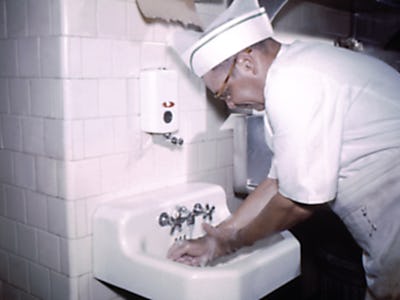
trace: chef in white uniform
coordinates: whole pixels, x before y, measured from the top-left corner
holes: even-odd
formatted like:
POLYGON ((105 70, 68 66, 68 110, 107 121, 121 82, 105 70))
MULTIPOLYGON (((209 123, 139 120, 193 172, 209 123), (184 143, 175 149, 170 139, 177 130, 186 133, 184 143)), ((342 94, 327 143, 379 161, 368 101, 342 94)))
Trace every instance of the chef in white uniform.
POLYGON ((215 258, 227 254, 280 230, 288 229, 311 216, 314 211, 325 205, 330 205, 333 210, 343 221, 363 251, 363 261, 368 289, 365 299, 400 299, 400 73, 375 58, 324 44, 297 42, 290 45, 283 45, 273 39, 273 31, 267 16, 256 0, 236 0, 202 35, 196 37, 189 47, 181 47, 188 43, 188 31, 179 35, 177 50, 183 60, 193 72, 203 79, 209 90, 215 93, 216 98, 224 100, 230 108, 242 107, 265 111, 266 139, 274 154, 271 169, 267 178, 244 202, 233 216, 216 227, 204 226, 206 234, 203 238, 173 245, 167 254, 171 259, 191 265, 202 265, 215 258))

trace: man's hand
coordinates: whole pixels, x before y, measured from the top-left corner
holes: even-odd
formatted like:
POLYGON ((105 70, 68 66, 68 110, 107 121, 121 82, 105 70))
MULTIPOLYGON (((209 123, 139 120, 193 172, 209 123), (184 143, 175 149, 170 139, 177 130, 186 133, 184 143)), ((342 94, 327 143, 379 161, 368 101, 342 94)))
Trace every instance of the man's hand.
POLYGON ((167 253, 167 257, 172 260, 192 266, 204 266, 211 261, 219 257, 233 252, 236 250, 235 243, 236 234, 234 228, 214 227, 206 223, 203 224, 206 235, 198 239, 185 241, 179 241, 173 244, 167 253))

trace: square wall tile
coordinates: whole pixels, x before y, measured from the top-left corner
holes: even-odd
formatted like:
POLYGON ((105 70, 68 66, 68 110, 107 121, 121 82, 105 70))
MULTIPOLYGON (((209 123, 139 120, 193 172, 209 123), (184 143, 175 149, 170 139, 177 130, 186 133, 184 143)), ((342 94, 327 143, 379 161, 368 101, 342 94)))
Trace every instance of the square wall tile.
POLYGON ((116 40, 112 42, 112 72, 113 76, 118 77, 138 77, 140 68, 140 43, 131 41, 121 40, 116 40))
POLYGON ((6 200, 5 196, 4 185, 2 184, 0 184, 0 216, 6 216, 6 200))
POLYGON ((185 66, 179 65, 180 73, 178 83, 178 96, 181 100, 180 102, 182 111, 186 111, 205 110, 207 106, 206 89, 202 80, 189 71, 185 66), (182 69, 183 66, 186 69, 182 69))
POLYGON ((65 182, 66 186, 64 191, 60 191, 66 195, 61 194, 68 200, 75 200, 91 196, 98 195, 101 190, 101 176, 100 163, 98 159, 89 159, 85 160, 71 162, 66 162, 64 166, 66 177, 65 182))
POLYGON ((82 55, 81 59, 82 63, 82 76, 92 78, 105 77, 109 77, 111 73, 112 69, 112 58, 111 47, 112 43, 111 40, 103 39, 81 39, 81 43, 82 55))
POLYGON ((66 37, 61 39, 61 44, 64 62, 64 76, 71 78, 75 78, 79 77, 80 78, 82 77, 81 44, 81 38, 77 37, 66 37))
POLYGON ((127 95, 128 99, 127 100, 127 105, 128 105, 127 109, 127 113, 128 115, 132 115, 139 116, 140 112, 140 103, 139 99, 140 95, 139 84, 139 78, 133 78, 127 80, 127 86, 128 84, 127 91, 128 89, 127 95))
POLYGON ((62 53, 62 39, 58 37, 40 37, 40 59, 41 75, 44 77, 63 77, 65 70, 64 61, 63 57, 64 53, 62 53))
POLYGON ((22 126, 23 146, 23 150, 28 153, 43 155, 45 154, 44 151, 44 120, 40 118, 33 118, 27 117, 22 119, 22 126))
POLYGON ((50 232, 62 237, 71 238, 76 238, 76 225, 77 223, 75 205, 75 201, 66 201, 59 198, 49 197, 48 200, 48 214, 49 228, 50 232))
POLYGON ((9 80, 5 78, 0 78, 0 112, 4 113, 8 113, 10 110, 9 89, 8 84, 9 80))
POLYGON ((16 40, 10 39, 6 39, 8 40, 0 40, 0 76, 5 77, 13 77, 17 76, 17 44, 16 40))
POLYGON ((72 278, 56 272, 51 272, 51 276, 50 280, 51 286, 51 299, 64 300, 78 300, 78 278, 72 278))
POLYGON ((9 81, 10 106, 12 113, 22 115, 30 115, 30 94, 29 81, 28 79, 10 78, 9 81))
POLYGON ((52 0, 28 0, 28 27, 29 35, 34 36, 46 36, 51 34, 51 10, 52 0))
POLYGON ((100 37, 106 37, 119 38, 126 37, 127 30, 126 29, 126 2, 122 1, 106 0, 97 0, 97 13, 98 35, 100 37))
POLYGON ((36 188, 35 163, 34 156, 22 153, 16 152, 14 155, 15 178, 16 185, 29 189, 35 190, 36 188))
POLYGON ((133 151, 134 153, 138 153, 140 149, 140 142, 139 144, 140 139, 139 132, 140 132, 138 118, 134 116, 130 116, 126 117, 113 118, 114 137, 115 143, 115 152, 122 152, 133 151))
POLYGON ((185 143, 191 143, 200 141, 204 141, 208 136, 207 134, 208 130, 207 117, 206 118, 207 111, 203 110, 199 111, 188 111, 181 115, 179 131, 179 134, 185 138, 185 143))
POLYGON ((6 15, 6 8, 5 4, 6 4, 5 0, 0 0, 0 37, 1 39, 5 39, 7 36, 7 32, 6 15))
POLYGON ((27 0, 6 0, 7 25, 8 35, 10 37, 16 37, 27 36, 28 32, 28 7, 27 0))
POLYGON ((64 158, 65 154, 65 143, 66 145, 64 127, 65 129, 65 123, 63 120, 53 119, 44 119, 44 152, 46 156, 53 158, 60 159, 64 158))
POLYGON ((17 253, 17 229, 16 222, 4 217, 0 217, 0 248, 7 250, 13 253, 17 253))
POLYGON ((17 40, 17 45, 18 53, 17 55, 19 71, 19 76, 24 77, 36 77, 40 76, 39 43, 39 38, 22 38, 17 40))
POLYGON ((70 80, 64 80, 64 96, 65 114, 65 118, 69 120, 72 119, 81 119, 92 118, 98 116, 99 106, 98 93, 99 95, 98 86, 98 81, 93 79, 74 79, 70 80))
POLYGON ((18 245, 18 254, 23 257, 33 261, 37 261, 38 259, 38 251, 37 236, 36 231, 33 227, 27 226, 23 224, 19 224, 17 225, 18 245))
POLYGON ((200 171, 212 170, 216 168, 217 164, 217 142, 215 141, 206 141, 208 142, 203 142, 199 144, 199 167, 200 171))
POLYGON ((12 285, 5 282, 3 282, 2 287, 3 294, 4 298, 2 299, 13 300, 20 300, 21 291, 16 287, 15 287, 12 285))
POLYGON ((47 117, 52 118, 62 118, 63 114, 63 89, 62 80, 58 79, 30 79, 31 99, 31 114, 35 116, 47 117))
POLYGON ((18 256, 11 255, 10 254, 9 259, 10 282, 10 283, 21 289, 25 291, 27 291, 29 287, 29 283, 28 277, 29 267, 28 262, 24 259, 18 256))
POLYGON ((17 116, 13 115, 0 115, 1 122, 2 134, 2 141, 5 148, 18 151, 22 151, 22 131, 21 118, 17 116))
POLYGON ((96 0, 61 0, 61 15, 63 19, 62 22, 62 33, 66 35, 85 36, 96 36, 97 31, 96 28, 96 0))
POLYGON ((99 113, 101 117, 119 116, 126 115, 127 111, 127 93, 126 80, 122 79, 107 79, 103 80, 99 80, 99 113))
POLYGON ((64 122, 65 135, 64 138, 64 158, 68 160, 80 160, 84 158, 84 121, 76 120, 78 121, 70 121, 64 122))
POLYGON ((11 219, 18 221, 22 223, 26 223, 27 215, 26 204, 25 200, 24 191, 23 189, 17 188, 10 186, 6 186, 5 189, 5 194, 7 209, 7 214, 5 215, 11 219))
POLYGON ((13 152, 8 150, 0 149, 0 179, 3 183, 7 183, 14 184, 14 171, 13 156, 13 152))
POLYGON ((166 44, 162 43, 145 42, 142 44, 141 53, 141 69, 154 68, 165 68, 167 65, 167 48, 166 44))
MULTIPOLYGON (((0 281, 8 282, 9 280, 8 259, 9 261, 8 254, 8 253, 2 250, 0 250, 0 281)), ((0 295, 2 295, 1 291, 1 287, 0 290, 0 295)))
POLYGON ((113 120, 109 118, 101 119, 86 120, 84 124, 84 141, 85 157, 93 157, 97 156, 106 155, 112 153, 114 148, 113 122, 113 120))
POLYGON ((39 260, 40 264, 49 268, 53 270, 60 271, 61 267, 60 248, 60 242, 59 237, 53 234, 39 230, 38 229, 39 260))
POLYGON ((40 265, 34 263, 30 263, 29 268, 29 275, 31 292, 32 294, 40 299, 46 300, 50 300, 51 299, 50 294, 51 294, 50 287, 50 270, 40 265))
POLYGON ((108 192, 117 190, 123 188, 128 183, 129 169, 130 166, 128 154, 120 154, 118 155, 114 155, 103 157, 101 160, 101 176, 102 182, 101 186, 103 192, 108 192))
POLYGON ((26 191, 25 193, 27 213, 27 224, 40 229, 47 231, 48 230, 47 205, 47 196, 43 195, 43 194, 31 191, 26 191))
POLYGON ((35 161, 36 165, 36 169, 37 191, 38 191, 48 195, 54 196, 58 196, 58 182, 57 177, 58 179, 57 168, 57 161, 53 159, 41 156, 37 156, 35 161))
POLYGON ((233 138, 228 138, 224 139, 221 139, 217 141, 217 166, 220 167, 225 167, 232 166, 233 164, 233 151, 234 153, 233 144, 233 138))

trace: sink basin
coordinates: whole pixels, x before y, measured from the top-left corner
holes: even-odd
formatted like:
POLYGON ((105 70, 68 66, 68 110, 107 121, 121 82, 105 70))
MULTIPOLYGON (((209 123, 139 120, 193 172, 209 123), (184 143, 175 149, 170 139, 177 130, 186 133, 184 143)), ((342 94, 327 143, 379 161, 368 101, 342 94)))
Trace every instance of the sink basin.
POLYGON ((260 299, 300 274, 300 244, 290 232, 285 231, 260 241, 251 247, 244 248, 229 256, 218 259, 209 266, 200 268, 183 265, 166 259, 167 250, 176 239, 195 238, 204 234, 201 228, 202 218, 197 216, 195 224, 190 226, 184 225, 181 231, 176 230, 171 235, 171 226, 159 226, 159 216, 164 212, 172 215, 177 206, 184 206, 190 209, 197 203, 216 207, 210 223, 216 225, 230 215, 226 202, 226 196, 221 186, 204 183, 188 183, 141 194, 131 198, 119 199, 101 206, 96 211, 93 218, 93 235, 94 276, 98 279, 150 299, 170 300, 237 299, 260 299))

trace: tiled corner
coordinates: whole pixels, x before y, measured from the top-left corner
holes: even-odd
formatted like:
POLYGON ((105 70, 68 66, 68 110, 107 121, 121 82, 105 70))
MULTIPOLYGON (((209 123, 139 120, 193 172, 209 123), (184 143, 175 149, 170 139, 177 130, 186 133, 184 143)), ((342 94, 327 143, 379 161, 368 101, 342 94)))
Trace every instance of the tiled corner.
POLYGON ((38 245, 39 263, 44 266, 52 270, 60 272, 61 268, 60 245, 60 238, 53 234, 44 231, 38 230, 38 245))

